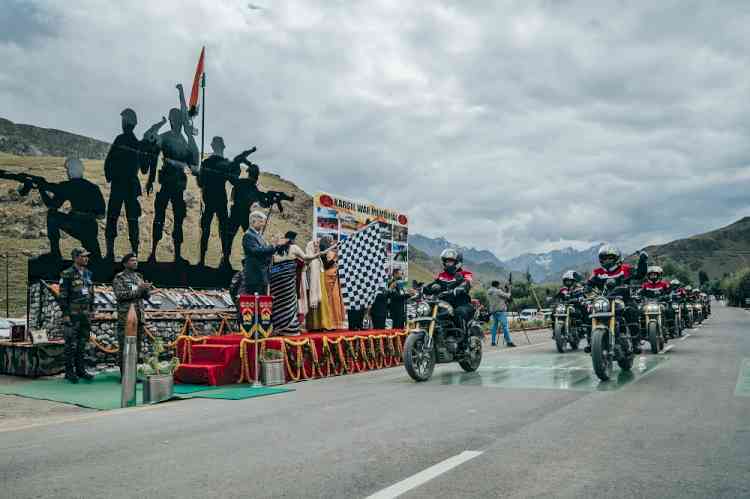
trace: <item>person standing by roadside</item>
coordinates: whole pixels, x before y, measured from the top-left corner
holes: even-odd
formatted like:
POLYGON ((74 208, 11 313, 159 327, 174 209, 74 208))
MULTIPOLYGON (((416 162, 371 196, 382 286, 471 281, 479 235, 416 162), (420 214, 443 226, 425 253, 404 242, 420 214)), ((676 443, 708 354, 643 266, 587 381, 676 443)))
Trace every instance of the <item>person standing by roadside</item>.
POLYGON ((117 302, 117 336, 119 347, 119 365, 122 376, 123 357, 127 319, 129 309, 132 303, 135 309, 138 320, 137 335, 137 353, 139 360, 142 354, 142 343, 145 326, 145 318, 143 300, 149 297, 152 287, 151 283, 146 282, 136 271, 138 267, 138 257, 133 253, 128 253, 121 259, 124 269, 116 275, 113 281, 113 289, 117 302))
POLYGON ((512 341, 509 330, 507 315, 508 302, 511 297, 510 291, 501 289, 499 281, 492 281, 491 286, 487 293, 490 314, 492 322, 491 331, 491 345, 496 347, 496 337, 499 324, 502 326, 504 339, 507 347, 513 347, 517 346, 512 341))
POLYGON ((71 254, 74 264, 62 272, 59 287, 59 304, 62 310, 62 316, 64 335, 65 379, 71 383, 78 383, 79 378, 90 380, 94 377, 85 371, 84 362, 85 349, 90 335, 91 326, 90 322, 94 299, 94 291, 92 273, 87 268, 90 253, 82 248, 74 248, 71 254))

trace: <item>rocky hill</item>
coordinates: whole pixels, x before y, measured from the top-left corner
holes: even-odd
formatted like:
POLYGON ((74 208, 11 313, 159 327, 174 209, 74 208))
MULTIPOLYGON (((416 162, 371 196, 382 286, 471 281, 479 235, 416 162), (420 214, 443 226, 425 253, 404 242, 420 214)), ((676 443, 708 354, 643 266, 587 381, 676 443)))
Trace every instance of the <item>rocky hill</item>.
POLYGON ((87 137, 59 130, 36 127, 31 125, 17 124, 0 117, 0 151, 19 156, 52 156, 65 157, 72 156, 84 159, 104 159, 109 148, 108 143, 87 137))
POLYGON ((745 217, 730 225, 716 230, 682 239, 676 240, 663 245, 650 246, 645 249, 655 261, 670 259, 684 265, 697 274, 701 270, 705 271, 711 279, 721 278, 727 273, 731 273, 744 266, 750 266, 750 217, 745 217))
POLYGON ((596 244, 584 250, 577 250, 571 247, 555 250, 545 253, 526 253, 502 263, 511 270, 524 273, 528 270, 535 282, 557 282, 563 272, 570 269, 575 270, 584 270, 588 273, 597 261, 597 254, 600 244, 596 244))

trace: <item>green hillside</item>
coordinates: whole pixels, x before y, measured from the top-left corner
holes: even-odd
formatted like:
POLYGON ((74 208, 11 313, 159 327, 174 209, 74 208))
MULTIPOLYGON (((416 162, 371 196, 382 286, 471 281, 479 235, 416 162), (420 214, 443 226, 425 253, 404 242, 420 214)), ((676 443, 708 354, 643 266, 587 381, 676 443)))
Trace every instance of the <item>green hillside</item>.
POLYGON ((651 246, 645 248, 654 261, 661 262, 668 260, 672 260, 687 267, 696 276, 701 270, 707 273, 712 280, 721 278, 726 274, 734 272, 738 269, 750 265, 750 217, 746 217, 730 225, 713 231, 683 239, 676 240, 667 244, 651 246))

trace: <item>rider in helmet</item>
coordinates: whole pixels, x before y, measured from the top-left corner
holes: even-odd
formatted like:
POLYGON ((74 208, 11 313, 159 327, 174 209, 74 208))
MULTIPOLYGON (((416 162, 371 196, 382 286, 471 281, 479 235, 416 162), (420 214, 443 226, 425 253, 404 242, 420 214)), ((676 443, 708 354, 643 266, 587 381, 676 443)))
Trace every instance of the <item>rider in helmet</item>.
POLYGON ((584 289, 582 284, 583 278, 579 272, 572 270, 567 270, 561 277, 563 285, 558 291, 555 297, 557 299, 565 299, 572 295, 582 293, 584 289))
POLYGON ((663 279, 663 271, 661 267, 656 265, 647 267, 647 277, 642 286, 642 291, 645 296, 652 297, 662 297, 667 295, 670 290, 670 283, 663 279))
POLYGON ((454 316, 466 324, 471 320, 474 314, 474 309, 471 303, 471 298, 469 293, 473 279, 473 274, 469 271, 463 269, 463 256, 457 249, 449 248, 443 251, 440 256, 443 268, 443 271, 438 274, 434 282, 426 288, 426 292, 430 294, 435 294, 443 292, 450 292, 449 296, 445 298, 454 308, 454 316))
MULTIPOLYGON (((648 267, 648 255, 644 252, 640 252, 637 267, 624 263, 619 249, 612 245, 602 245, 598 253, 600 267, 594 269, 588 281, 589 286, 602 290, 607 286, 615 287, 630 284, 641 280, 646 276, 648 267)), ((629 296, 626 299, 625 319, 630 330, 634 352, 637 354, 641 352, 640 345, 640 334, 639 309, 629 296)))

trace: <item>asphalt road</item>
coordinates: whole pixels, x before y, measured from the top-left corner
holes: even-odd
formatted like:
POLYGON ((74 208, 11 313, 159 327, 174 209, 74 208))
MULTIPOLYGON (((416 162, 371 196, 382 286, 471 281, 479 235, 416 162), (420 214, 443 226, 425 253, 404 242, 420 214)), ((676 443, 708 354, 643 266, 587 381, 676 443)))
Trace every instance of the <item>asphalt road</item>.
POLYGON ((440 366, 430 383, 413 384, 401 368, 292 385, 296 392, 242 401, 192 399, 146 408, 72 415, 69 420, 0 431, 0 497, 291 497, 391 497, 405 491, 403 497, 624 497, 750 497, 750 398, 737 388, 743 359, 750 358, 750 313, 714 306, 714 317, 662 355, 642 355, 633 374, 603 385, 594 380, 588 357, 582 353, 557 354, 551 341, 516 349, 496 349, 488 353, 478 374, 463 374, 457 365, 440 366))

